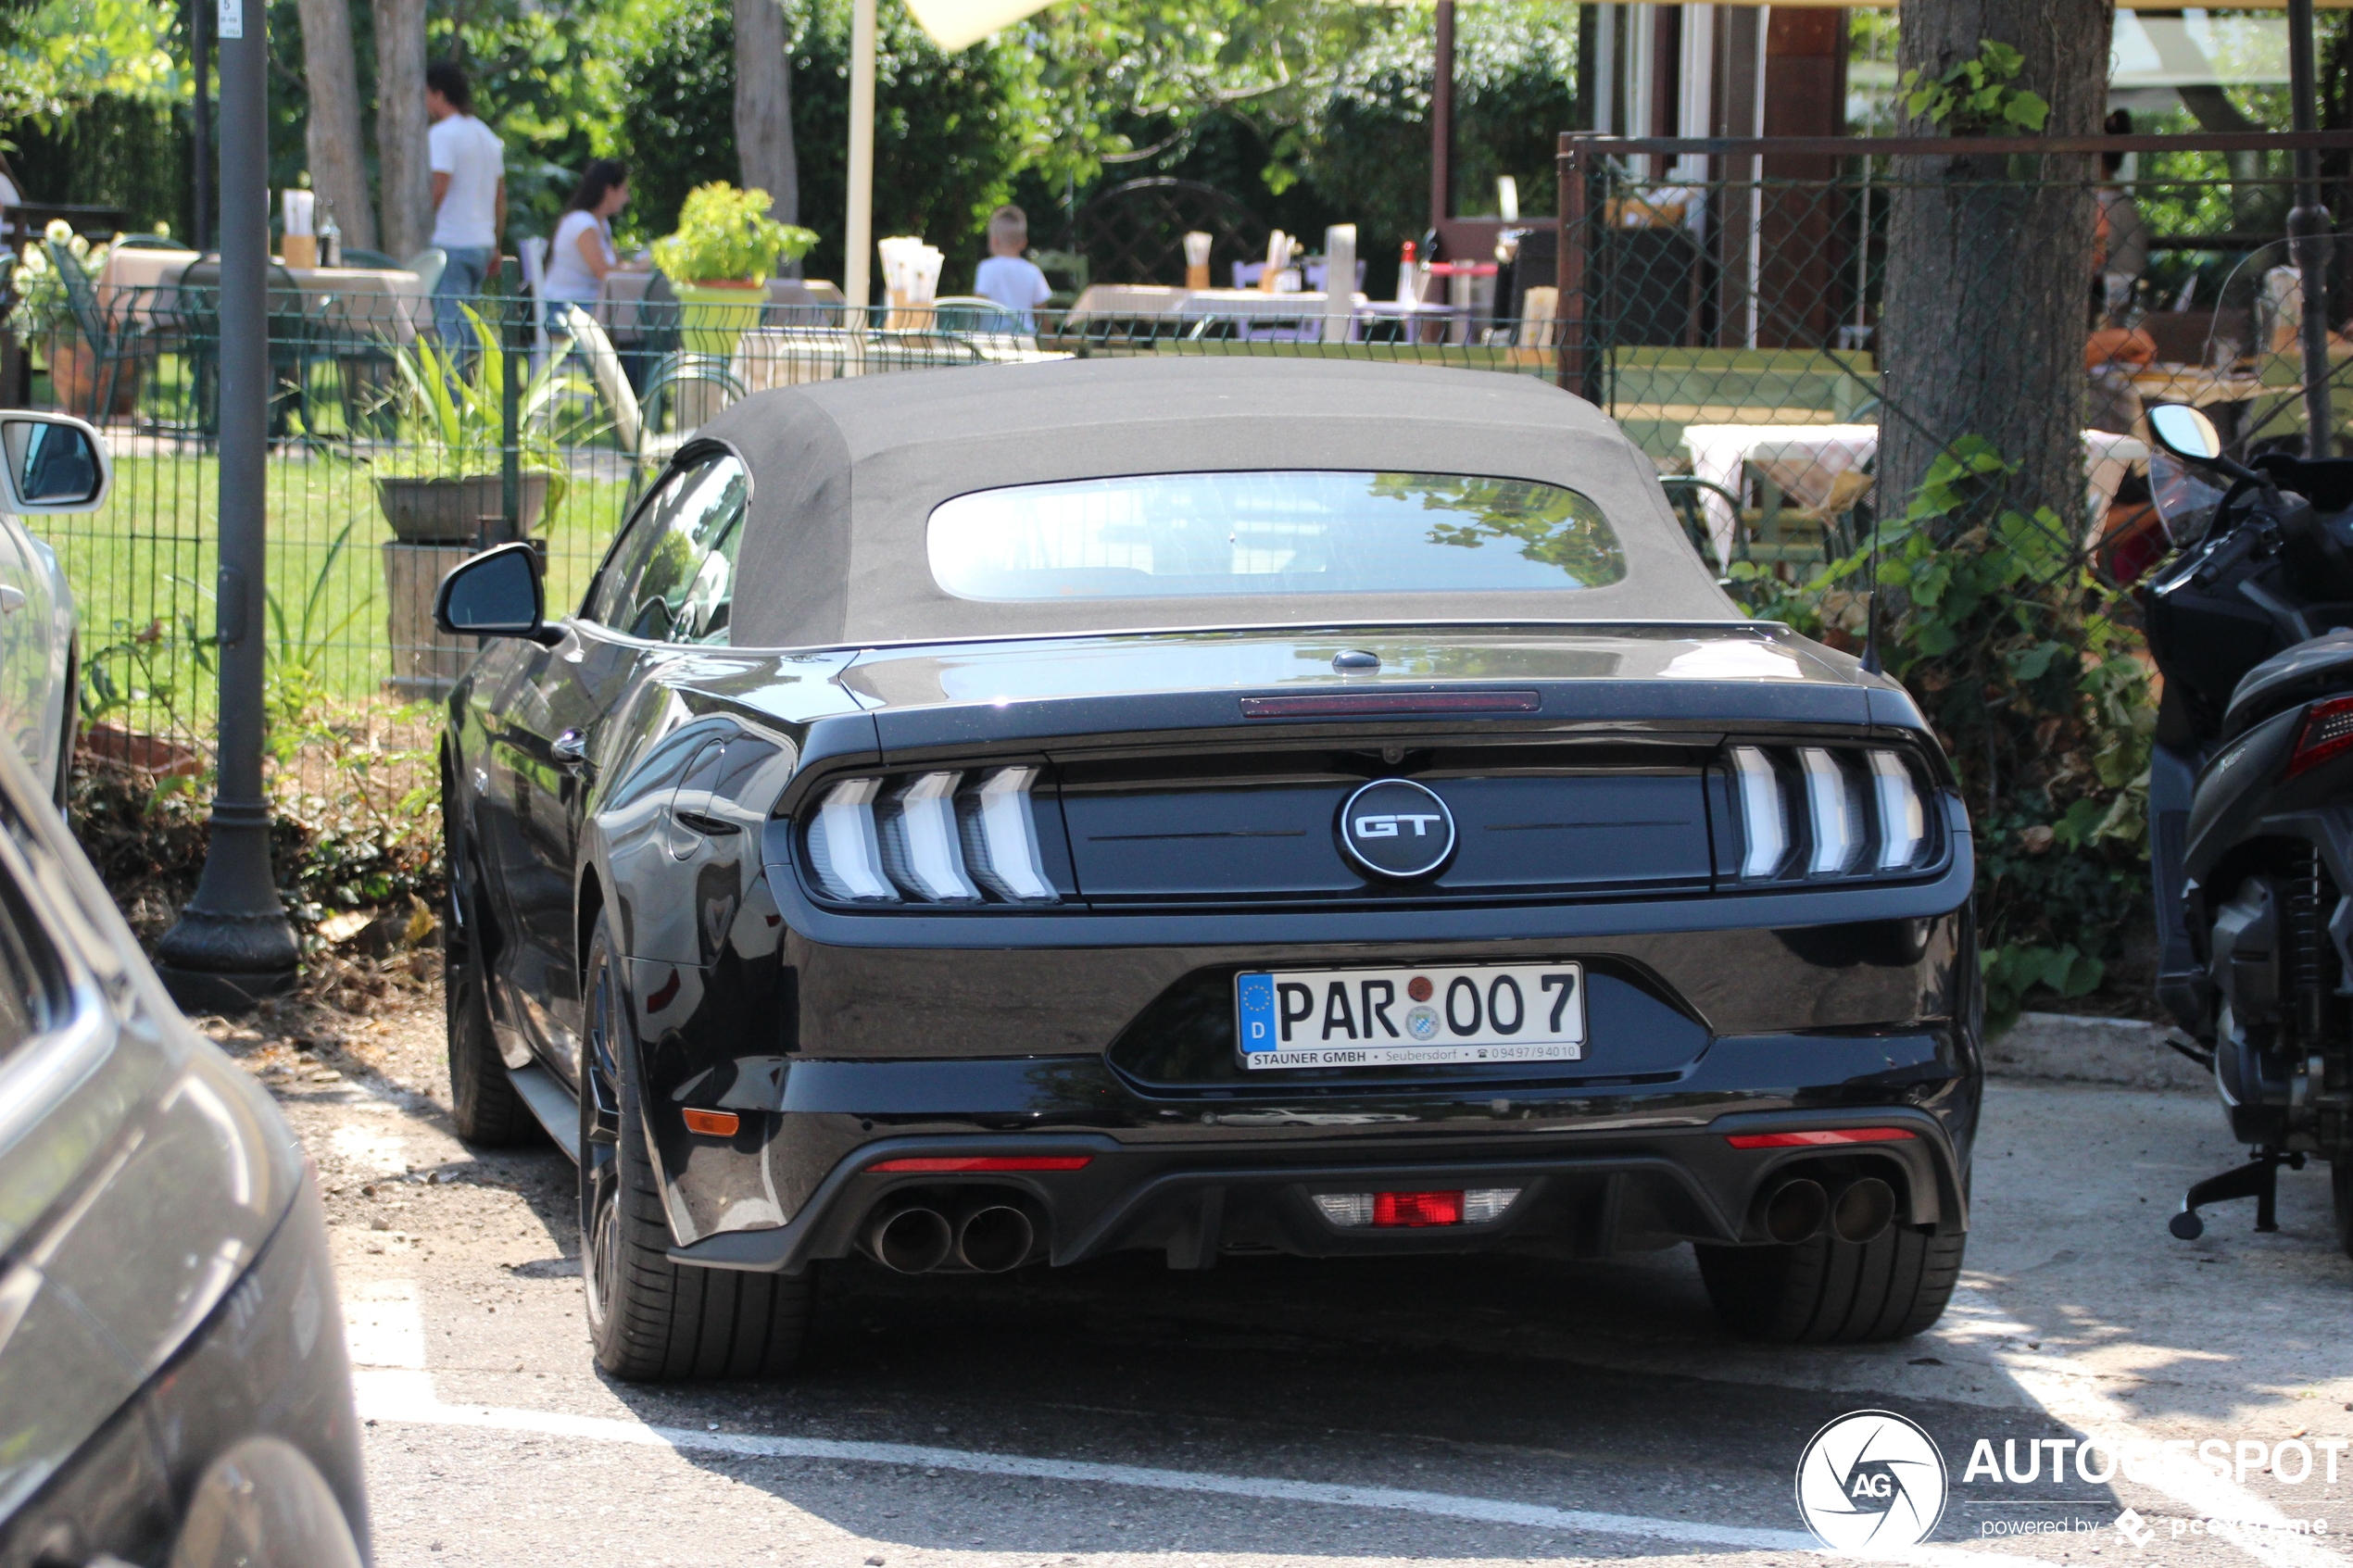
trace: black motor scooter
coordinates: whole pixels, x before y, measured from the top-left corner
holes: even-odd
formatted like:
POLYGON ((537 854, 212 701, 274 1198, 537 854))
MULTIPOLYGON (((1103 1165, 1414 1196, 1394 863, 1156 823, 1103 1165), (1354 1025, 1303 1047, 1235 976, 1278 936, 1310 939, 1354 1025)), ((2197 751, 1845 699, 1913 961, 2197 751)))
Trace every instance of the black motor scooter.
POLYGON ((2227 457, 2212 424, 2194 408, 2160 405, 2147 414, 2157 445, 2153 495, 2177 552, 2139 589, 2150 646, 2164 678, 2151 771, 2150 838, 2159 951, 2158 996, 2200 1047, 2176 1047, 2211 1069, 2235 1138, 2251 1147, 2250 1162, 2193 1185, 2169 1227, 2183 1240, 2202 1234, 2201 1205, 2254 1197, 2258 1230, 2274 1230, 2277 1170, 2316 1156, 2331 1162, 2337 1236, 2353 1254, 2353 458, 2308 460, 2272 453, 2244 465, 2227 457))

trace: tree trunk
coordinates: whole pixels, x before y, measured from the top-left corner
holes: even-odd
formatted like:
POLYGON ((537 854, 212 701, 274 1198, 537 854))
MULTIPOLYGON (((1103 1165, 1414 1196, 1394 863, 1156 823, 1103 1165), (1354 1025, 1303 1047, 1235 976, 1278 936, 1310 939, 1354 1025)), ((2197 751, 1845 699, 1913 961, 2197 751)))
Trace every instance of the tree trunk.
POLYGON ((383 245, 391 255, 405 258, 430 244, 433 218, 424 106, 425 0, 373 0, 377 56, 377 127, 383 245))
POLYGON ((779 0, 733 0, 736 60, 734 120, 744 186, 768 191, 772 198, 771 215, 786 224, 799 222, 797 166, 792 127, 789 40, 786 19, 779 0))
MULTIPOLYGON (((2026 511, 2045 505, 2057 514, 2069 543, 2081 538, 2086 490, 2081 433, 2086 396, 2085 350, 2095 226, 2095 159, 2087 155, 2020 160, 1966 155, 1967 139, 1957 139, 1954 156, 1894 159, 1885 303, 1880 336, 1882 395, 1878 486, 1882 516, 1899 517, 1935 458, 1959 437, 1982 436, 2019 467, 2006 499, 2026 511)), ((1979 53, 1983 39, 2020 49, 2025 63, 2013 86, 2039 93, 2051 106, 2045 135, 2093 135, 2102 121, 2113 8, 2106 0, 1902 0, 1899 64, 1935 76, 1979 53)), ((1943 128, 1915 121, 1906 133, 1937 135, 1943 128)))
POLYGON ((376 249, 376 225, 370 199, 361 138, 356 61, 347 0, 300 0, 299 12, 304 44, 308 101, 307 148, 314 190, 332 205, 346 245, 376 249))

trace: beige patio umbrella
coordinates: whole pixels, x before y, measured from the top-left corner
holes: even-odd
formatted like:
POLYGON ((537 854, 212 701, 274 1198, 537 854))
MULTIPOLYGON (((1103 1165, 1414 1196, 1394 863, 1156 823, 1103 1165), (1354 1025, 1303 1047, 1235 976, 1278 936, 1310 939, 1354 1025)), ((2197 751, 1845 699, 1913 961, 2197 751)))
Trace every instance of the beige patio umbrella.
MULTIPOLYGON (((873 236, 872 216, 876 34, 876 0, 854 0, 851 42, 848 194, 845 235, 844 291, 852 312, 862 312, 870 302, 873 236)), ((1051 0, 909 0, 909 9, 928 36, 945 52, 957 52, 1043 8, 1051 0)))

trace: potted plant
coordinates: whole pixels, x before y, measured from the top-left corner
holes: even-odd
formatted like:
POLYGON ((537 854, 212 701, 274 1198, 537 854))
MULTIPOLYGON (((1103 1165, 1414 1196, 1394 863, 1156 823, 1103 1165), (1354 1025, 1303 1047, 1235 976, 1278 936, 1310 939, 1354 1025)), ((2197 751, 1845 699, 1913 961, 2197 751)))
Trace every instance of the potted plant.
POLYGON ((91 419, 130 415, 134 410, 143 368, 136 356, 119 356, 110 390, 104 387, 107 357, 102 345, 90 343, 72 312, 64 278, 52 263, 44 241, 64 246, 94 281, 104 272, 109 246, 103 243, 94 245, 73 232, 63 220, 50 222, 42 239, 27 243, 18 261, 7 291, 16 297, 5 326, 27 341, 43 345, 56 399, 64 409, 91 419), (102 396, 110 404, 105 410, 97 407, 102 396))
MULTIPOLYGON (((504 384, 510 365, 495 333, 470 307, 464 311, 476 340, 471 369, 464 370, 435 342, 424 336, 399 351, 398 422, 393 454, 373 465, 378 502, 397 540, 405 544, 497 544, 510 538, 503 518, 504 384)), ((550 501, 560 498, 564 480, 562 455, 547 432, 546 413, 563 384, 553 361, 522 390, 518 428, 522 485, 513 538, 529 535, 550 501)))
POLYGON ((721 182, 693 189, 683 205, 675 232, 652 245, 653 263, 670 282, 681 306, 681 327, 689 352, 730 357, 742 332, 757 323, 767 282, 780 262, 799 259, 818 238, 811 230, 782 223, 767 216, 771 196, 761 189, 741 190, 721 182))

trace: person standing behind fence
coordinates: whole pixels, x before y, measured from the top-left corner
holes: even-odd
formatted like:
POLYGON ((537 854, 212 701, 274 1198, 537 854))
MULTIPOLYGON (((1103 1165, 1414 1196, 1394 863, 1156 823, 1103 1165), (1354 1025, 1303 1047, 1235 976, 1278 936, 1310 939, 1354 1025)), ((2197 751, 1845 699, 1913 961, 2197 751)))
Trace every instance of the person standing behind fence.
POLYGON ((626 166, 616 159, 592 160, 560 216, 552 237, 542 294, 548 302, 566 302, 592 311, 598 299, 603 279, 620 266, 611 237, 611 220, 626 205, 630 196, 626 166))
POLYGON ((429 157, 435 218, 431 244, 444 251, 447 259, 436 287, 435 323, 445 348, 461 368, 471 363, 474 337, 460 307, 480 296, 496 257, 505 221, 506 197, 502 145, 497 134, 473 115, 470 85, 457 64, 442 59, 427 67, 425 102, 430 119, 429 157))
POLYGON ((1022 332, 1036 331, 1034 309, 1050 299, 1052 291, 1042 270, 1024 257, 1028 245, 1026 213, 1017 206, 1004 205, 994 210, 988 224, 990 254, 976 269, 974 294, 994 301, 1018 319, 1022 332))

